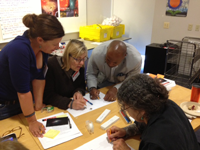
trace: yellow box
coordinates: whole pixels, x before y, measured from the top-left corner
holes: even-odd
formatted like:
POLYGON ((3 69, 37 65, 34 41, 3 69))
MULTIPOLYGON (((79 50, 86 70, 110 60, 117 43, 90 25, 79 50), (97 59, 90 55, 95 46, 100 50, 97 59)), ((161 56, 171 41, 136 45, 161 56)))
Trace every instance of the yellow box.
POLYGON ((80 27, 79 36, 80 37, 83 39, 93 41, 100 42, 110 40, 111 32, 111 28, 113 27, 109 26, 105 26, 97 24, 93 24, 95 25, 83 26, 80 27))
POLYGON ((116 27, 113 26, 111 30, 111 37, 112 39, 117 38, 118 38, 122 37, 123 34, 125 34, 125 25, 123 24, 118 25, 120 26, 114 26, 116 27))

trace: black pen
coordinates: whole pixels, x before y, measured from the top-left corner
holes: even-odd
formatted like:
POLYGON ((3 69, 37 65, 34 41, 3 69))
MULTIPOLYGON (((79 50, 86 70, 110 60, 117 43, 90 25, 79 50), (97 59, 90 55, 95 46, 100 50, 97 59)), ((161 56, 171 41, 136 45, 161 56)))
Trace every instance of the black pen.
POLYGON ((71 130, 72 126, 70 122, 70 118, 69 121, 69 125, 70 128, 71 130))

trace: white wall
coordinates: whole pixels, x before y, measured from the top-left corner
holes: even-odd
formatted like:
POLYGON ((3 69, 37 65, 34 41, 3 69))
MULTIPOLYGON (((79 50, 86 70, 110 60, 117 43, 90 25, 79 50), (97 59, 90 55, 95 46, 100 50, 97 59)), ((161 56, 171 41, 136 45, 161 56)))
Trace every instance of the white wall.
POLYGON ((86 17, 87 15, 87 19, 86 21, 87 25, 98 24, 102 23, 103 19, 110 17, 111 13, 111 0, 87 0, 87 12, 86 17))
MULTIPOLYGON (((87 25, 96 24, 102 23, 103 19, 110 17, 111 13, 111 0, 86 0, 86 23, 87 25)), ((62 41, 66 41, 70 39, 75 39, 79 38, 79 32, 73 32, 75 33, 71 33, 65 34, 65 35, 62 40, 62 41)), ((0 49, 1 49, 10 41, 5 41, 4 43, 0 43, 0 49)))
POLYGON ((152 35, 151 42, 154 43, 163 43, 167 41, 165 40, 173 39, 178 40, 182 40, 183 37, 187 36, 196 37, 200 38, 200 31, 195 31, 195 27, 196 25, 200 25, 200 0, 190 0, 189 3, 188 12, 186 17, 173 17, 167 16, 165 15, 166 9, 167 0, 156 0, 155 10, 154 14, 153 25, 152 35), (168 22, 171 24, 170 25, 169 29, 164 29, 163 26, 164 22, 168 22), (192 31, 188 31, 187 28, 188 28, 188 24, 193 24, 193 29, 192 31))
MULTIPOLYGON (((103 20, 104 19, 108 17, 110 17, 111 13, 111 0, 86 0, 86 24, 88 25, 97 24, 101 24, 103 20)), ((75 33, 66 34, 63 38, 62 41, 66 41, 70 39, 75 39, 79 38, 79 32, 75 32, 75 33)))
POLYGON ((125 24, 125 34, 124 36, 133 38, 128 42, 130 43, 136 47, 142 55, 145 54, 145 46, 151 43, 152 30, 153 26, 153 21, 155 5, 155 0, 112 0, 112 4, 113 14, 119 17, 123 20, 122 24, 125 24))

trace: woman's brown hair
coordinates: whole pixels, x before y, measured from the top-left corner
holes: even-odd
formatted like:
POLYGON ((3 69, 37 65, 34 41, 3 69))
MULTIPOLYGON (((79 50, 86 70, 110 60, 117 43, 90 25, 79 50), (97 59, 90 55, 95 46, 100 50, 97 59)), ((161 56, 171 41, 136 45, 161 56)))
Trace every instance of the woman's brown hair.
POLYGON ((29 38, 34 38, 39 37, 43 38, 44 41, 52 40, 58 38, 60 38, 64 36, 64 30, 61 24, 56 17, 48 14, 42 14, 38 15, 34 14, 28 14, 23 17, 23 22, 25 26, 29 28, 28 34, 29 36, 29 38))

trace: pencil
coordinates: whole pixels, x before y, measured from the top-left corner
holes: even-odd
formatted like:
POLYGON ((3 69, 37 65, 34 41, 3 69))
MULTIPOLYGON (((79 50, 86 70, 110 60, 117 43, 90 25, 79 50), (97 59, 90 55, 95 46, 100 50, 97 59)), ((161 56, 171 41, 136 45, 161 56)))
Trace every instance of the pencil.
MULTIPOLYGON (((110 136, 111 134, 111 128, 110 130, 110 136)), ((111 138, 110 141, 111 143, 111 138)))

